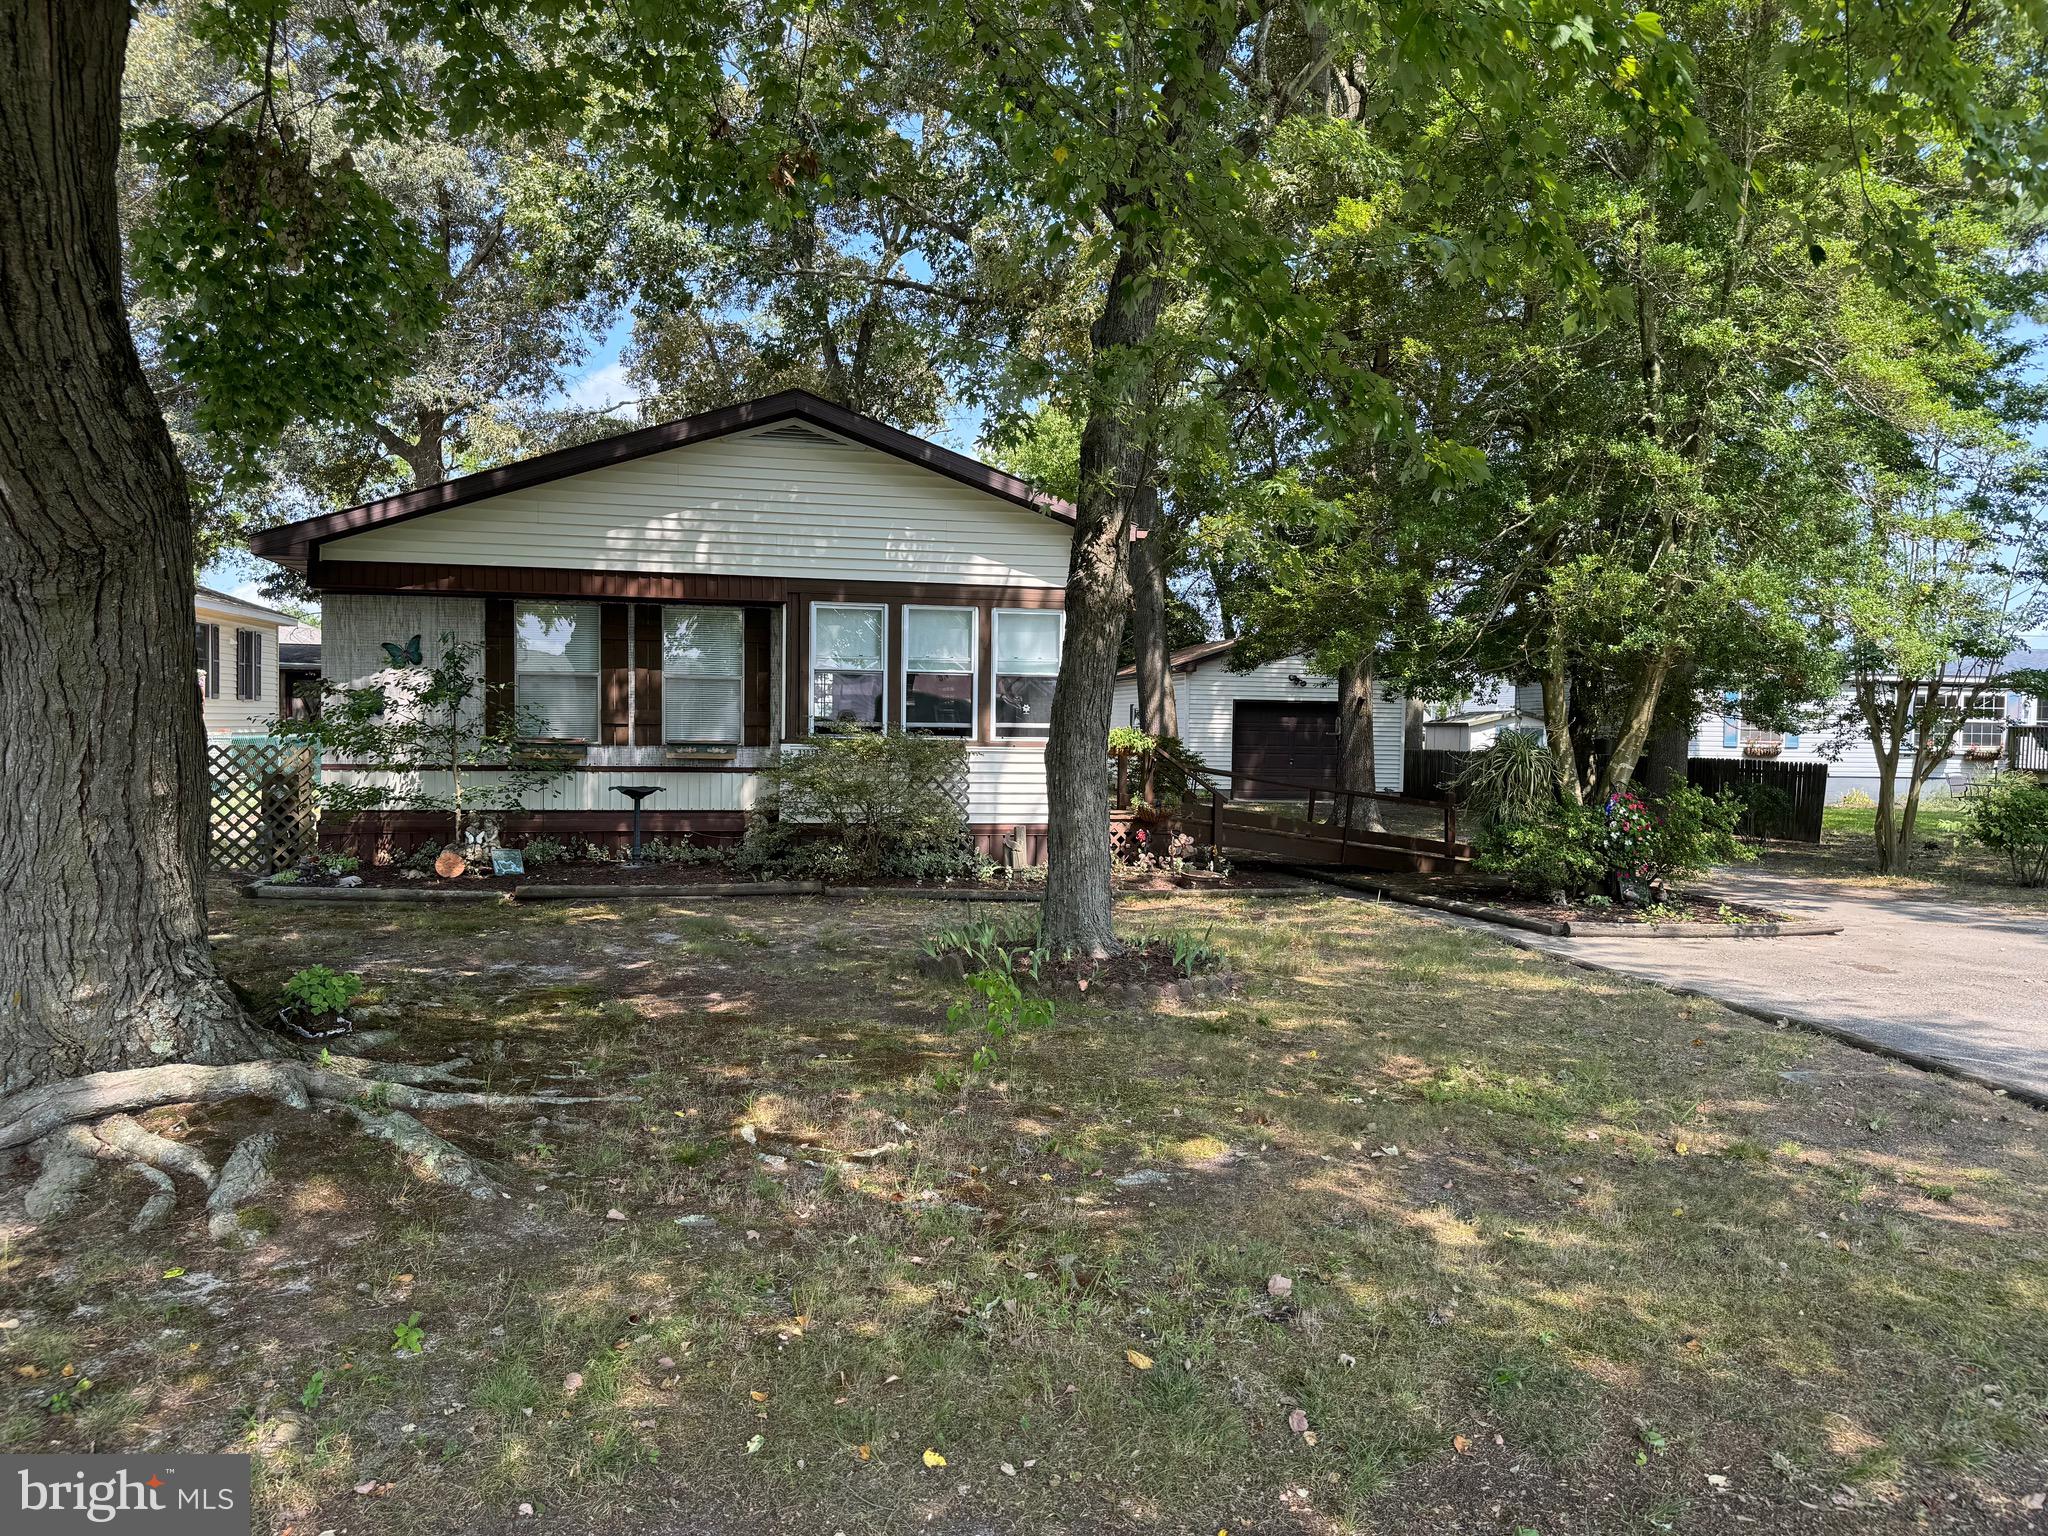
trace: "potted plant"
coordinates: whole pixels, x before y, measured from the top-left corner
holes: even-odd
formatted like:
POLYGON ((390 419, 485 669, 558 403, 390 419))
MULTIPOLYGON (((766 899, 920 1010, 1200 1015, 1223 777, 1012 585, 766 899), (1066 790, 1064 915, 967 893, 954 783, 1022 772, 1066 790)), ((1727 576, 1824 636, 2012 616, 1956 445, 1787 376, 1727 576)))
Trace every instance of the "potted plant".
POLYGON ((323 965, 314 965, 295 972, 282 987, 275 1016, 278 1027, 301 1040, 316 1041, 350 1033, 354 1026, 344 1010, 363 991, 363 979, 355 972, 337 972, 323 965))

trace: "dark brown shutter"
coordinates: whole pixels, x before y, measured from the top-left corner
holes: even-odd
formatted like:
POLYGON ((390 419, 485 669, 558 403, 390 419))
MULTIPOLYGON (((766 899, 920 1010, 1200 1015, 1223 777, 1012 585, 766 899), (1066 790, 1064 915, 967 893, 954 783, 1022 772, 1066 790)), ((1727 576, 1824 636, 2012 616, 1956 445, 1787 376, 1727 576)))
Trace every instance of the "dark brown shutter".
POLYGON ((605 603, 600 606, 600 653, 602 708, 602 744, 619 746, 630 745, 631 681, 628 647, 628 623, 629 605, 622 603, 605 603))
POLYGON ((663 610, 659 604, 640 604, 635 609, 633 637, 633 685, 635 692, 633 741, 636 746, 660 746, 663 740, 663 610))
POLYGON ((209 654, 207 698, 220 698, 221 670, 220 647, 220 626, 216 624, 207 625, 209 641, 209 654))
POLYGON ((511 598, 485 598, 483 669, 485 693, 485 729, 488 734, 498 735, 511 729, 516 719, 515 659, 514 644, 515 626, 514 605, 511 598))
POLYGON ((743 744, 750 747, 764 747, 770 744, 772 729, 771 623, 773 611, 765 608, 747 608, 745 612, 744 645, 743 744))

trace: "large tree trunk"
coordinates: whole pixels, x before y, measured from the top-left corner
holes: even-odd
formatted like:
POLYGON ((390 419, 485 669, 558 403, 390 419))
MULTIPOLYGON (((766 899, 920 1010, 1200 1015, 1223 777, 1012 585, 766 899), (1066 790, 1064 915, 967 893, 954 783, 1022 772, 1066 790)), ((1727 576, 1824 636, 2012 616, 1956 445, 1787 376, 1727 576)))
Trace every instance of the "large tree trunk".
POLYGON ((1597 785, 1597 797, 1601 801, 1629 784, 1650 734, 1664 686, 1675 659, 1669 651, 1660 651, 1646 660, 1630 699, 1621 734, 1601 772, 1597 785))
MULTIPOLYGON (((1178 737, 1176 704, 1167 631, 1167 573, 1159 526, 1159 494, 1156 484, 1148 483, 1140 492, 1134 511, 1135 527, 1149 536, 1135 542, 1130 555, 1133 593, 1133 638, 1140 728, 1157 740, 1178 737)), ((1142 795, 1147 803, 1157 805, 1157 753, 1146 755, 1142 795)))
MULTIPOLYGON (((1376 789, 1374 699, 1374 658, 1369 655, 1358 662, 1338 668, 1339 735, 1337 789, 1367 796, 1376 789)), ((1341 816, 1354 829, 1384 831, 1377 800, 1343 798, 1341 816)))
POLYGON ((122 298, 114 179, 128 7, 124 0, 0 0, 0 778, 10 799, 0 849, 0 1094, 85 1072, 171 1061, 225 1062, 258 1054, 263 1043, 214 969, 204 927, 204 739, 193 673, 193 529, 181 471, 129 336, 122 298))
POLYGON ((1571 715, 1570 674, 1561 621, 1553 618, 1550 628, 1543 685, 1543 703, 1547 741, 1553 765, 1556 786, 1561 800, 1573 804, 1582 803, 1584 798, 1571 715))
POLYGON ((1676 669, 1665 685, 1665 700, 1649 738, 1645 770, 1645 787, 1652 796, 1661 797, 1688 783, 1688 763, 1694 731, 1696 727, 1693 668, 1676 669))
POLYGON ((1111 908, 1107 739, 1121 633, 1130 605, 1129 535, 1134 504, 1147 480, 1145 416, 1151 404, 1149 365, 1142 353, 1155 333, 1165 285, 1156 275, 1155 234, 1127 227, 1104 302, 1090 334, 1098 378, 1080 443, 1078 503, 1067 584, 1065 637, 1046 750, 1049 872, 1041 913, 1040 941, 1055 949, 1100 956, 1116 950, 1111 908))

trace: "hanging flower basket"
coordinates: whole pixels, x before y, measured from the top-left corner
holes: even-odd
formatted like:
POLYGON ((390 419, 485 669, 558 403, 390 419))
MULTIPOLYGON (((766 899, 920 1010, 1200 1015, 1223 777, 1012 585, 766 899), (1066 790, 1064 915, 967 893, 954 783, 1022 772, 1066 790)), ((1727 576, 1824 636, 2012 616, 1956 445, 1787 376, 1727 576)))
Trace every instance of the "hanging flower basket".
POLYGON ((1775 758, 1781 755, 1783 748, 1781 743, 1769 742, 1751 742, 1743 745, 1743 757, 1763 759, 1775 758))

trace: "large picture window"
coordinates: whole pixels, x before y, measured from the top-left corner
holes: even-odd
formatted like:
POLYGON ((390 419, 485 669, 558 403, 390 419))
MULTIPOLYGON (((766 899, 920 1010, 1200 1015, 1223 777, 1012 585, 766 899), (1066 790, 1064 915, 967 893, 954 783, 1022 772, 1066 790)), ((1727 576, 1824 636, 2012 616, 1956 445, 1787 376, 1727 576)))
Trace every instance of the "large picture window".
POLYGON ((667 607, 663 612, 663 667, 662 690, 663 740, 672 744, 736 745, 741 741, 744 662, 744 614, 737 608, 667 607))
POLYGON ((815 604, 812 608, 810 718, 812 731, 839 728, 880 728, 884 721, 886 685, 886 606, 878 605, 815 604))
POLYGON ((976 609, 907 606, 904 610, 904 726, 908 730, 971 736, 975 730, 977 619, 976 609))
POLYGON ((549 739, 596 741, 599 733, 600 626, 598 605, 581 603, 525 603, 514 610, 515 690, 522 734, 549 739))
POLYGON ((996 610, 994 614, 994 729, 999 738, 1045 739, 1049 732, 1049 722, 1059 667, 1064 615, 1057 611, 1029 610, 996 610))

